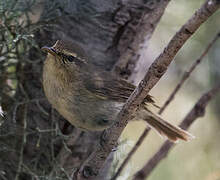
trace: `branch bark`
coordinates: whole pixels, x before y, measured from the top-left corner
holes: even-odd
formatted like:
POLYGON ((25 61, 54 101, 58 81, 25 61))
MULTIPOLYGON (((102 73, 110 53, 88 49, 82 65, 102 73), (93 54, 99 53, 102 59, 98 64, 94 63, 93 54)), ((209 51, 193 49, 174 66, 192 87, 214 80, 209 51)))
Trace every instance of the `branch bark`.
POLYGON ((105 140, 101 146, 97 148, 97 150, 92 153, 88 161, 84 165, 81 169, 82 169, 78 174, 79 179, 89 178, 96 176, 103 165, 106 159, 114 147, 115 148, 117 145, 117 141, 128 122, 130 120, 133 118, 133 114, 146 96, 149 92, 159 80, 165 72, 180 48, 181 48, 186 41, 200 26, 204 22, 218 9, 220 5, 219 1, 215 0, 207 0, 182 27, 171 40, 165 49, 153 63, 150 67, 144 78, 135 90, 131 95, 127 102, 122 109, 118 116, 119 121, 110 128, 105 131, 103 136, 105 140), (87 174, 87 177, 82 175, 87 174))

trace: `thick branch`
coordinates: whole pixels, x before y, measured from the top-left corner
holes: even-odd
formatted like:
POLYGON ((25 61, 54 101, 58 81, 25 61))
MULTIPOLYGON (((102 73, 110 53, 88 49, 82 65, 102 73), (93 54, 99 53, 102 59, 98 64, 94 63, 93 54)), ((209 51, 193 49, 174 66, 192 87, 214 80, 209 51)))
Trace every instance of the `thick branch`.
POLYGON ((210 17, 219 7, 220 3, 216 0, 207 0, 201 7, 191 18, 176 34, 169 43, 168 45, 150 67, 144 78, 132 94, 118 116, 119 121, 110 128, 105 131, 104 134, 105 141, 102 144, 97 150, 93 152, 89 159, 84 165, 81 172, 78 175, 78 177, 85 178, 82 174, 86 174, 88 179, 97 175, 99 170, 100 170, 109 154, 112 150, 117 144, 117 141, 126 125, 127 125, 128 121, 133 118, 133 114, 146 96, 149 92, 159 80, 166 71, 169 65, 178 51, 183 45, 190 36, 198 29, 200 25, 210 17))
MULTIPOLYGON (((197 118, 202 117, 205 115, 205 109, 210 100, 214 98, 220 90, 220 84, 218 84, 218 85, 203 95, 198 101, 192 109, 187 115, 182 122, 181 121, 180 127, 184 129, 188 129, 190 126, 197 118)), ((146 164, 142 169, 135 174, 133 179, 136 180, 142 180, 146 179, 157 165, 158 165, 161 160, 166 157, 169 151, 175 144, 167 140, 161 147, 154 155, 146 164)))

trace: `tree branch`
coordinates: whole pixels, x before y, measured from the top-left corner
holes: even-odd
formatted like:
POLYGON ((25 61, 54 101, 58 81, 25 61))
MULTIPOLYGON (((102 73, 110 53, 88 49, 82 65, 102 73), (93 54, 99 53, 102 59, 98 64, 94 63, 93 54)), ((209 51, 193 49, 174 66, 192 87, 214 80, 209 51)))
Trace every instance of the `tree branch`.
POLYGON ((202 54, 192 65, 189 70, 190 71, 185 72, 182 78, 176 87, 167 100, 164 104, 160 109, 159 114, 163 114, 162 113, 169 104, 174 98, 176 94, 182 86, 186 80, 190 77, 191 74, 194 70, 202 61, 204 57, 208 52, 209 50, 218 39, 220 36, 220 31, 215 37, 209 44, 202 54))
POLYGON ((129 98, 127 102, 122 109, 118 116, 119 121, 110 128, 103 132, 103 137, 104 141, 102 142, 102 146, 98 147, 97 150, 92 153, 88 161, 84 165, 78 173, 79 179, 90 178, 97 175, 100 169, 103 165, 106 159, 112 150, 117 145, 117 141, 127 124, 129 120, 133 118, 133 114, 137 109, 149 92, 159 80, 165 72, 180 48, 181 48, 188 38, 198 29, 200 25, 204 22, 218 9, 220 5, 219 1, 215 0, 207 0, 194 14, 189 20, 176 34, 169 43, 168 45, 150 67, 144 78, 129 98))
MULTIPOLYGON (((185 130, 189 128, 190 126, 197 118, 202 117, 205 115, 205 109, 210 100, 214 98, 220 90, 220 84, 217 85, 217 86, 213 88, 209 91, 203 95, 201 97, 192 109, 183 120, 180 125, 181 128, 185 129, 185 130)), ((167 140, 161 147, 154 155, 146 164, 142 169, 135 174, 133 179, 136 180, 143 180, 147 178, 153 170, 159 163, 162 159, 166 157, 169 152, 169 151, 175 144, 167 140)))
MULTIPOLYGON (((175 95, 182 86, 186 79, 187 80, 190 76, 190 75, 194 69, 198 66, 204 57, 208 52, 209 50, 212 46, 217 40, 220 36, 220 33, 218 33, 215 37, 209 44, 205 50, 199 58, 194 62, 189 71, 185 73, 180 82, 176 87, 172 93, 171 94, 167 101, 165 102, 164 106, 160 109, 159 114, 163 114, 162 113, 168 105, 171 102, 175 95)), ((126 165, 127 163, 136 151, 138 147, 142 144, 150 129, 146 128, 141 136, 138 140, 136 144, 128 155, 112 179, 113 180, 114 180, 119 176, 123 169, 126 165)), ((166 146, 165 150, 167 148, 166 146)))

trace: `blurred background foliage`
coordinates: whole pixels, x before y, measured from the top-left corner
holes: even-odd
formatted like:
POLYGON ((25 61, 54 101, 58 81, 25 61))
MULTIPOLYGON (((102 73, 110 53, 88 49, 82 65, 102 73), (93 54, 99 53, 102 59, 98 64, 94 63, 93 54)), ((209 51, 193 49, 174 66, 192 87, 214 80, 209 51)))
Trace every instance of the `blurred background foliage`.
MULTIPOLYGON (((32 56, 42 61, 42 54, 34 37, 34 33, 42 29, 49 29, 62 14, 64 7, 68 5, 68 1, 48 0, 47 12, 42 10, 42 1, 28 0, 0 0, 0 87, 5 87, 0 89, 0 103, 6 105, 1 108, 7 111, 7 104, 14 100, 14 95, 17 84, 18 75, 15 70, 26 63, 40 63, 31 59, 32 56), (8 102, 2 102, 2 96, 8 102), (30 51, 33 52, 30 57, 30 51)), ((220 145, 219 141, 220 133, 220 112, 219 110, 220 98, 219 95, 207 110, 205 117, 197 120, 193 125, 189 131, 197 137, 189 143, 179 143, 172 151, 167 158, 160 163, 158 167, 153 172, 149 179, 154 180, 164 179, 165 180, 181 180, 185 179, 192 180, 198 179, 211 180, 216 180, 220 179, 220 164, 218 161, 220 158, 220 145)), ((218 40, 203 61, 194 72, 173 101, 163 115, 164 118, 174 123, 178 124, 190 110, 201 95, 208 90, 217 82, 219 82, 220 72, 220 41, 218 40)), ((162 105, 181 78, 184 72, 189 69, 190 65, 197 59, 208 44, 214 37, 219 30, 220 24, 220 13, 219 11, 202 26, 184 46, 178 54, 165 75, 151 92, 155 99, 158 105, 162 105)), ((188 19, 199 6, 204 2, 203 0, 191 1, 180 0, 178 1, 171 1, 154 33, 149 45, 148 49, 143 51, 143 55, 137 65, 136 71, 131 78, 135 83, 139 82, 149 66, 166 45, 175 33, 188 19)), ((144 164, 157 150, 164 140, 158 136, 152 131, 125 170, 120 179, 126 179, 144 164)), ((143 122, 130 122, 123 134, 121 138, 129 140, 130 145, 125 148, 129 150, 143 130, 143 122)), ((0 180, 4 176, 3 171, 0 171, 0 180)), ((5 151, 1 144, 0 151, 5 151)), ((121 156, 116 158, 117 163, 121 156)))

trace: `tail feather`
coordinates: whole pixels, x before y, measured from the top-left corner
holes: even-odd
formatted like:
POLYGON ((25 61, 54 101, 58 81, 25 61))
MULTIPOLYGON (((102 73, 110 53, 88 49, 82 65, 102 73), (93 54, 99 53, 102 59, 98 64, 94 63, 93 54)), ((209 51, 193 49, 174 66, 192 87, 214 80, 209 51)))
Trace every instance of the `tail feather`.
POLYGON ((161 135, 165 136, 170 140, 174 142, 178 141, 180 139, 186 141, 190 140, 191 139, 195 137, 186 131, 182 129, 167 122, 155 114, 148 110, 144 110, 144 113, 142 113, 141 118, 142 119, 146 121, 149 125, 150 126, 160 133, 161 135))

